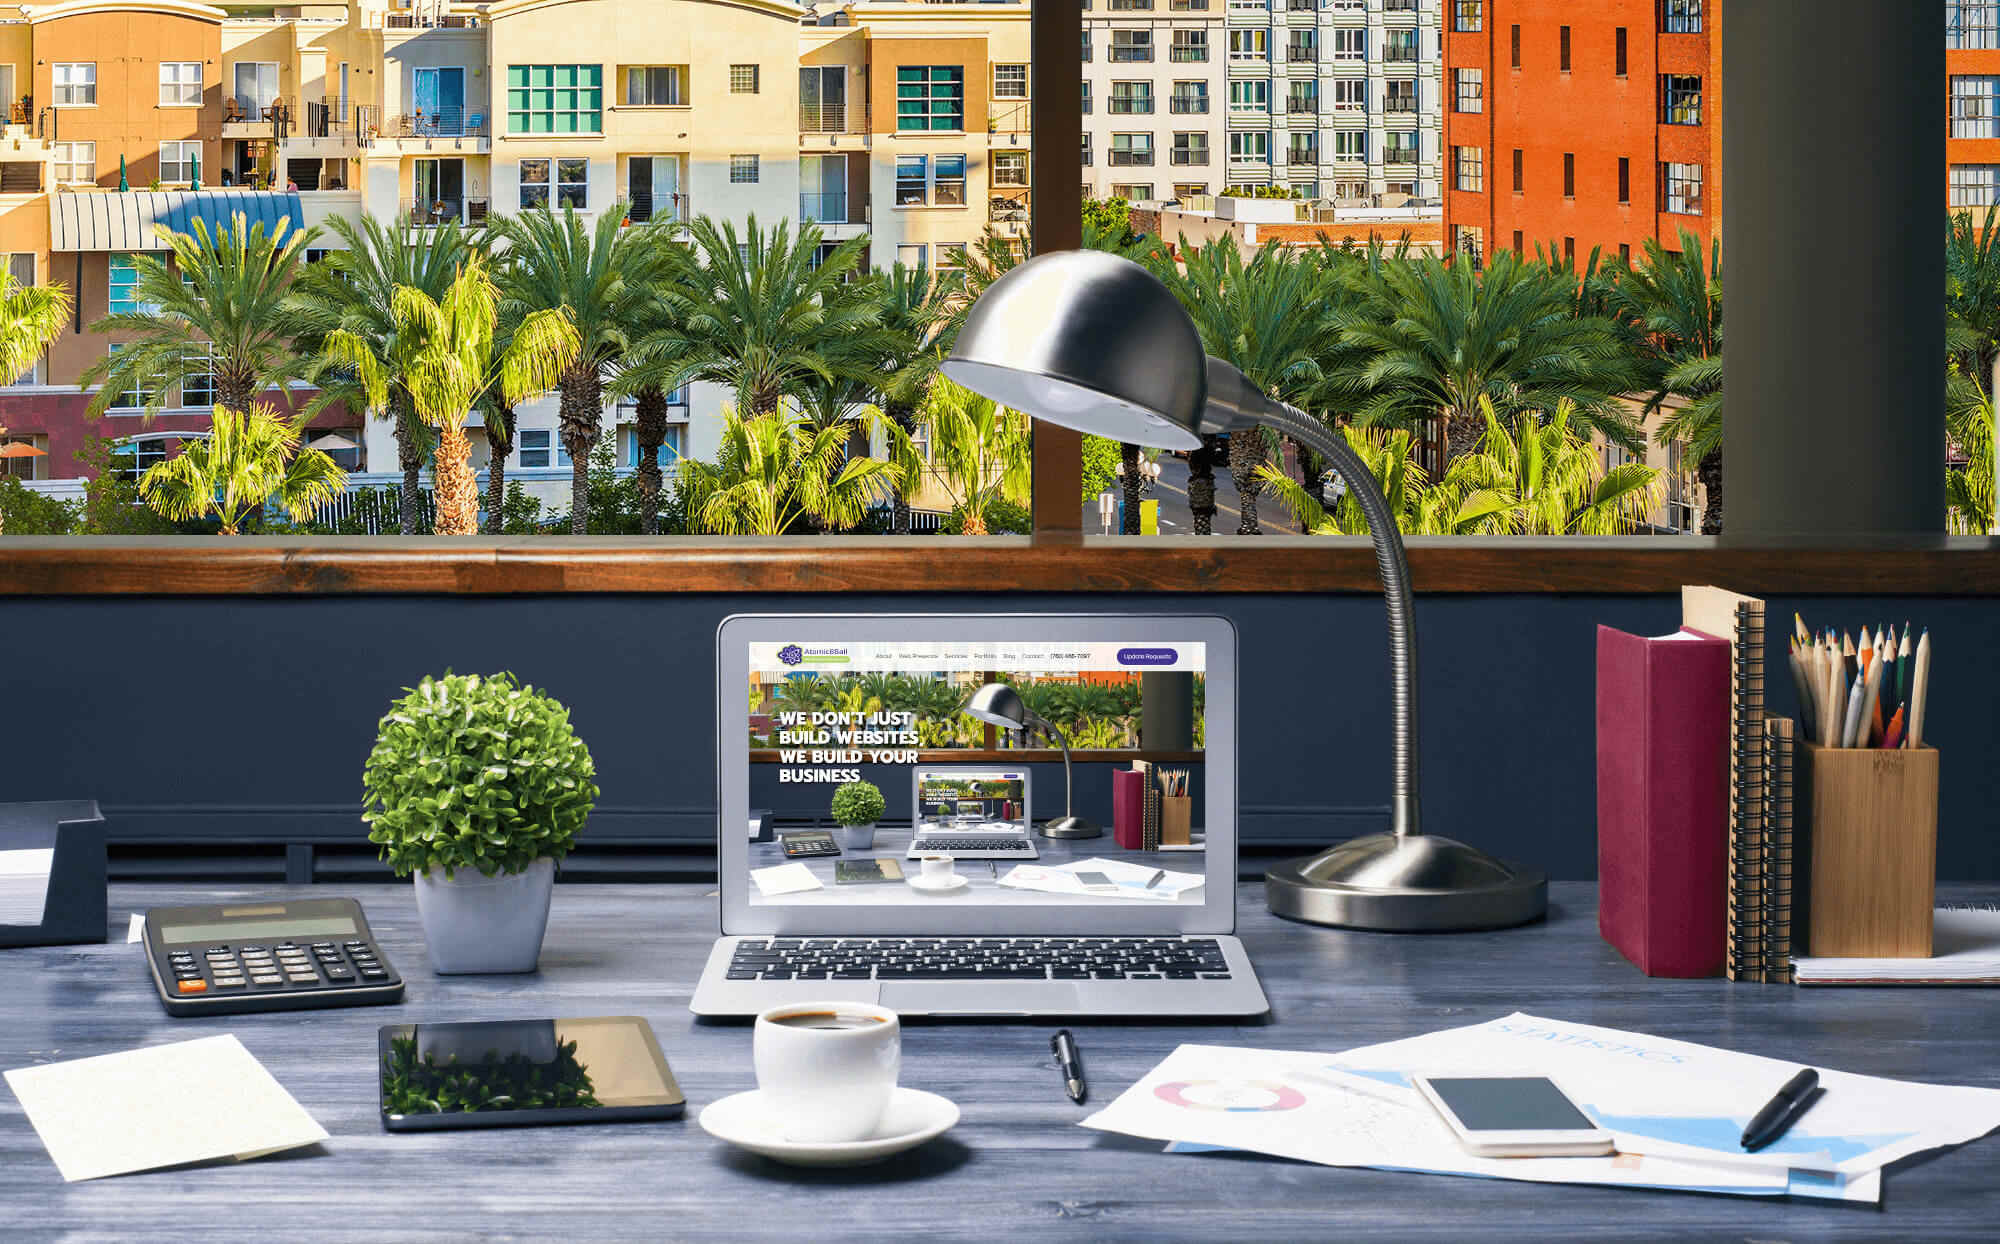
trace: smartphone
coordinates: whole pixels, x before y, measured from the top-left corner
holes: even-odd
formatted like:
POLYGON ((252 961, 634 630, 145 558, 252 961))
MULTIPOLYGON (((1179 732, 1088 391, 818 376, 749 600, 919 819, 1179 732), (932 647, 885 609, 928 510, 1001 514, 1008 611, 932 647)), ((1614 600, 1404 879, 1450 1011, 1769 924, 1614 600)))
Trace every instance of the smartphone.
POLYGON ((1554 1081, 1544 1077, 1474 1077, 1416 1076, 1411 1080, 1470 1154, 1489 1157, 1600 1156, 1615 1153, 1614 1137, 1595 1123, 1554 1081))
POLYGON ((1107 875, 1099 871, 1080 871, 1075 874, 1077 881, 1089 892, 1115 892, 1118 888, 1116 883, 1107 875))

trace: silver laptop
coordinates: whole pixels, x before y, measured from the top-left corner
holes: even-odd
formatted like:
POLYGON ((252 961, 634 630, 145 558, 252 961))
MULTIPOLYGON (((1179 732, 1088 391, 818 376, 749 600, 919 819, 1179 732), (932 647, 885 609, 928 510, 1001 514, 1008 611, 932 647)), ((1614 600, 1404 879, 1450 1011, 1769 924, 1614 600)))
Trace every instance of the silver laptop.
MULTIPOLYGON (((819 1000, 878 1002, 905 1014, 966 1017, 1145 1016, 1224 1019, 1264 1015, 1269 1005, 1234 930, 1237 839, 1237 657, 1234 627, 1224 618, 1179 615, 921 614, 734 615, 717 630, 720 932, 690 1006, 698 1016, 744 1017, 787 1002, 819 1000), (1101 838, 1033 840, 1038 859, 954 859, 949 876, 930 876, 908 853, 925 820, 916 770, 980 769, 1023 773, 1023 818, 1027 785, 1064 790, 1063 755, 1019 734, 993 752, 984 726, 960 711, 977 688, 1004 675, 1028 710, 1093 743, 1078 749, 1070 770, 1072 811, 1105 827, 1101 838), (872 831, 836 828, 830 814, 835 791, 855 781, 876 785, 886 806, 872 831), (769 809, 776 823, 826 828, 814 855, 787 857, 783 838, 758 842, 749 809, 769 809), (1184 840, 1149 845, 1145 792, 1182 789, 1190 803, 1157 823, 1189 826, 1184 840)), ((951 797, 951 830, 997 811, 981 793, 951 797)))
POLYGON ((958 860, 1035 860, 1039 855, 1032 836, 1032 772, 1024 766, 919 765, 912 769, 911 779, 914 831, 904 858, 915 861, 926 855, 946 855, 958 860))

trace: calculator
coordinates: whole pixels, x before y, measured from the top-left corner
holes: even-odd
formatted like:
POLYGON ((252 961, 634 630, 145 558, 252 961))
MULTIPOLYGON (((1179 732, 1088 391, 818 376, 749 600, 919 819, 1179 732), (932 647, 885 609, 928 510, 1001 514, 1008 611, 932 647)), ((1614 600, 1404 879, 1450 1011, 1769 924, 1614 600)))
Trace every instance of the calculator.
POLYGON ((395 1003, 404 997, 404 981, 378 949, 360 904, 350 898, 314 899, 154 908, 145 913, 143 938, 153 982, 168 1014, 180 1017, 395 1003))
POLYGON ((789 859, 840 856, 842 852, 830 833, 822 830, 780 834, 783 853, 789 859))

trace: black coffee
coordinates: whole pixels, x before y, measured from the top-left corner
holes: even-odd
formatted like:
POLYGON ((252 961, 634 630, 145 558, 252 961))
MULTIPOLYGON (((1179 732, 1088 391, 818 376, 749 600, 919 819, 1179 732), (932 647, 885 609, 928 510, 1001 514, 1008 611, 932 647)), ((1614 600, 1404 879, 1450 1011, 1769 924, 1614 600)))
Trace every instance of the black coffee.
POLYGON ((830 1011, 810 1011, 789 1014, 777 1017, 770 1021, 777 1025, 792 1028, 835 1030, 862 1029, 886 1021, 877 1016, 842 1014, 830 1011))

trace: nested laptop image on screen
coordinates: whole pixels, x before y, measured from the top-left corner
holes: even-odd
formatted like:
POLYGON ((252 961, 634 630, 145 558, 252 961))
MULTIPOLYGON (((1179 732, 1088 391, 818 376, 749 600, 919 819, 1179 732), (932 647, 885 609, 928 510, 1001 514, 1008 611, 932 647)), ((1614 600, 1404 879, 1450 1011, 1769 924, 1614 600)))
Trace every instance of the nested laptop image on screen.
POLYGON ((1206 644, 1135 641, 965 642, 921 640, 814 642, 809 634, 796 641, 748 643, 747 806, 767 815, 767 839, 749 843, 747 899, 754 906, 1121 906, 1201 903, 1205 876, 1204 779, 1206 644), (842 826, 842 814, 874 806, 865 796, 839 794, 859 783, 873 788, 882 810, 871 826, 842 826), (1062 837, 1042 833, 1050 821, 1064 821, 1062 837))

